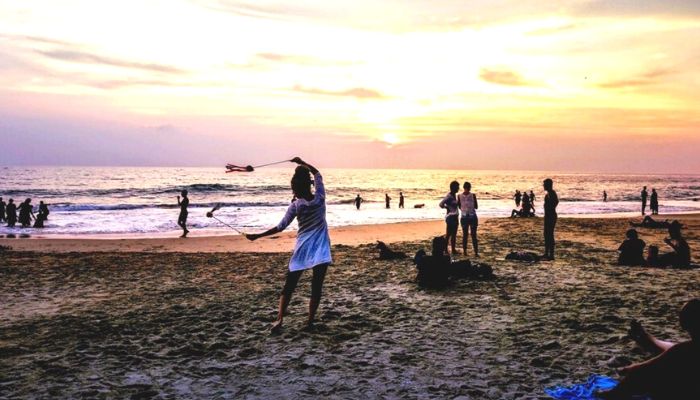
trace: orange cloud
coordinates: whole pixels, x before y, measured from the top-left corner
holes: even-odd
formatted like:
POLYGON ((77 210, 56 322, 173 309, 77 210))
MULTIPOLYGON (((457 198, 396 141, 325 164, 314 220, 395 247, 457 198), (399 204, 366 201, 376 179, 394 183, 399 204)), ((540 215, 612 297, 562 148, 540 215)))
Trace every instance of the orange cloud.
POLYGON ((496 69, 482 68, 480 71, 480 78, 485 81, 490 83, 509 86, 532 86, 532 84, 524 79, 521 75, 513 71, 502 69, 496 69))

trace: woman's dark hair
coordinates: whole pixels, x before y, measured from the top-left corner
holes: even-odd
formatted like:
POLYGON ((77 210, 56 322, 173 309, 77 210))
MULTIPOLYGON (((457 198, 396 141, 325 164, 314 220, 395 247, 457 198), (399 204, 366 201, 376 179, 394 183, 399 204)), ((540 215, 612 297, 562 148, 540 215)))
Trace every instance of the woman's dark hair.
POLYGON ((311 189, 312 181, 311 177, 310 172, 307 168, 302 166, 298 166, 295 170, 294 174, 291 180, 291 188, 294 194, 298 198, 305 198, 311 196, 311 189))
POLYGON ((677 238, 681 237, 681 230, 682 226, 677 220, 673 220, 675 221, 672 221, 668 228, 669 235, 673 238, 677 238))
POLYGON ((459 182, 455 181, 452 181, 450 184, 450 191, 453 193, 455 193, 459 191, 459 182))
POLYGON ((469 182, 464 182, 463 187, 465 189, 470 190, 471 188, 471 183, 469 182))
POLYGON ((638 232, 634 229, 629 229, 626 233, 626 237, 629 239, 637 239, 638 237, 638 232))
POLYGON ((440 256, 444 255, 447 251, 448 244, 447 239, 443 236, 438 236, 433 238, 432 245, 432 256, 440 256))

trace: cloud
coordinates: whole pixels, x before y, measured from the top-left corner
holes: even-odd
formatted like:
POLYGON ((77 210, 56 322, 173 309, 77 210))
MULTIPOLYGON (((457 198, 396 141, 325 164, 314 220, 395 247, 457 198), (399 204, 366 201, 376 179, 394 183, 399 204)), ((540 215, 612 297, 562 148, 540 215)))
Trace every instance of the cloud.
POLYGON ((383 99, 387 97, 375 90, 366 88, 358 87, 345 90, 335 91, 319 89, 318 88, 304 87, 299 85, 295 85, 292 90, 298 92, 316 95, 334 96, 347 97, 351 97, 363 99, 383 99))
POLYGON ((267 62, 271 62, 295 64, 311 66, 344 66, 356 64, 356 62, 348 61, 325 60, 320 58, 311 56, 294 54, 288 54, 265 52, 255 54, 257 59, 267 62))
POLYGON ((480 78, 484 81, 495 84, 510 86, 532 86, 532 84, 527 81, 518 73, 505 69, 498 69, 482 68, 480 71, 480 78))
POLYGON ((700 2, 696 0, 593 0, 578 6, 575 10, 576 14, 588 16, 636 16, 659 15, 671 15, 685 17, 695 17, 700 16, 700 2))
POLYGON ((661 78, 663 78, 674 73, 675 71, 671 69, 658 69, 624 79, 612 80, 595 85, 598 87, 608 89, 615 89, 630 88, 655 85, 661 82, 661 78))
POLYGON ((37 50, 37 53, 49 58, 69 62, 73 62, 87 64, 97 64, 115 67, 142 70, 152 72, 158 72, 172 74, 181 74, 186 72, 181 69, 167 65, 124 60, 95 54, 78 50, 63 50, 37 50))

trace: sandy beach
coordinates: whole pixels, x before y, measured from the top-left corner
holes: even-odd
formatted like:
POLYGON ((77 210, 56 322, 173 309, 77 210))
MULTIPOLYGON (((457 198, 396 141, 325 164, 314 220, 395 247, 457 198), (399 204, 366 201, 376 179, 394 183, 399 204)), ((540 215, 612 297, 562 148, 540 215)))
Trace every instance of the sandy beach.
MULTIPOLYGON (((294 238, 293 232, 251 243, 240 237, 172 239, 0 239, 0 275, 0 398, 399 398, 544 399, 543 387, 582 380, 594 373, 614 375, 614 369, 647 356, 625 336, 629 321, 637 317, 653 333, 672 340, 685 339, 677 322, 677 311, 686 300, 700 295, 700 271, 616 267, 617 249, 630 222, 641 218, 561 218, 557 229, 557 261, 528 264, 503 260, 510 249, 542 252, 542 219, 484 219, 479 228, 483 261, 492 265, 497 277, 493 282, 461 281, 445 291, 420 290, 413 281, 416 270, 411 260, 379 261, 372 243, 378 238, 409 254, 428 248, 431 237, 443 232, 443 221, 337 228, 332 230, 334 265, 329 269, 317 327, 311 332, 301 331, 308 299, 310 274, 303 275, 282 334, 271 337, 266 330, 276 314, 276 305, 294 238)), ((682 223, 696 263, 700 249, 700 216, 675 215, 682 223)), ((666 231, 638 228, 642 239, 667 251, 663 243, 666 231)))

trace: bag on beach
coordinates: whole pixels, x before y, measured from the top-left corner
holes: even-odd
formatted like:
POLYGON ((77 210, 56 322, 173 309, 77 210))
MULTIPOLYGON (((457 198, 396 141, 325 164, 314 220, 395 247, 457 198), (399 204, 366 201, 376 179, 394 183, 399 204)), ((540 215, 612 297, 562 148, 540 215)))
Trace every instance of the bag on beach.
POLYGON ((416 264, 417 272, 416 281, 420 287, 439 289, 444 288, 449 284, 450 266, 450 260, 449 256, 427 256, 424 250, 420 250, 416 255, 414 260, 416 264))

